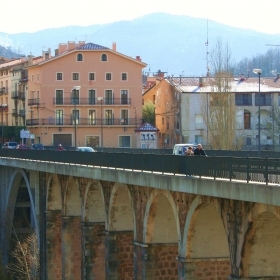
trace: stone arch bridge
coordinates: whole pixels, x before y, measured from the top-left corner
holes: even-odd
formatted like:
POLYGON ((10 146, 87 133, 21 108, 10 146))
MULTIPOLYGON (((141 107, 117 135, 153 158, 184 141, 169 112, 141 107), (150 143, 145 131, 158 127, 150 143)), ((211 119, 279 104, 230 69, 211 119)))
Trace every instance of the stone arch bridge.
MULTIPOLYGON (((278 185, 261 183, 197 177, 122 169, 57 162, 40 161, 6 157, 0 157, 1 206, 1 245, 4 262, 8 259, 9 246, 7 245, 12 226, 20 216, 27 213, 30 228, 35 228, 39 238, 41 261, 41 279, 65 279, 69 280, 86 279, 170 279, 195 279, 199 280, 216 279, 280 279, 280 189, 278 185)), ((25 225, 18 225, 16 231, 24 230, 25 225)))

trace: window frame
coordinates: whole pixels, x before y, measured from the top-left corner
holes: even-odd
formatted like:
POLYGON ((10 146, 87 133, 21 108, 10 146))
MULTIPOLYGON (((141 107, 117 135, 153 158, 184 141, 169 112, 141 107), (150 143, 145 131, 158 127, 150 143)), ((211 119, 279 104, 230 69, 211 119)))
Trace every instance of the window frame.
POLYGON ((112 81, 113 77, 112 79, 112 72, 106 72, 105 75, 105 80, 108 81, 112 81))
POLYGON ((93 81, 95 81, 95 72, 89 72, 88 74, 88 78, 90 82, 93 81), (91 76, 93 76, 93 80, 92 77, 91 76))
POLYGON ((128 73, 126 72, 122 72, 121 75, 121 81, 127 81, 128 79, 128 73), (125 79, 124 77, 125 74, 125 79))
POLYGON ((72 81, 79 81, 80 79, 80 77, 79 72, 72 72, 72 81), (77 75, 77 79, 75 79, 75 75, 77 75))
POLYGON ((108 57, 107 54, 103 53, 102 55, 101 53, 101 62, 107 62, 108 61, 108 57))
POLYGON ((62 81, 63 79, 63 73, 61 72, 57 72, 56 75, 56 81, 62 81), (61 75, 61 79, 59 79, 59 75, 61 75))
POLYGON ((78 53, 76 57, 76 61, 79 62, 83 62, 83 54, 82 53, 78 53))

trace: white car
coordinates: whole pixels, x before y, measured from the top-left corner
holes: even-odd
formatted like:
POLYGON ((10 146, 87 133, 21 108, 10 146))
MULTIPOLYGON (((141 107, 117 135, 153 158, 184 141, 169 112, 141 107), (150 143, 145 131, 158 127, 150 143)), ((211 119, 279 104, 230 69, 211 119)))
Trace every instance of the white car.
POLYGON ((97 151, 90 147, 78 147, 77 146, 76 151, 85 152, 95 152, 97 151))

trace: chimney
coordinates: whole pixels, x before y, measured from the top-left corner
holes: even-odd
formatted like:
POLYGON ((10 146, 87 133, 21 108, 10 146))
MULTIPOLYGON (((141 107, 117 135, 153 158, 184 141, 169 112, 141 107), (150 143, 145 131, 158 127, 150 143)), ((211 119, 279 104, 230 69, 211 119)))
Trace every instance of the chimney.
POLYGON ((203 87, 203 77, 199 77, 199 87, 203 87))
POLYGON ((78 43, 78 47, 80 47, 84 45, 85 45, 85 41, 79 41, 78 43))
POLYGON ((112 50, 115 51, 116 51, 116 42, 113 42, 112 45, 112 50))
POLYGON ((72 51, 72 50, 76 49, 76 43, 73 41, 68 41, 68 51, 72 51))
POLYGON ((137 60, 141 62, 141 60, 140 56, 136 56, 136 60, 137 60))
POLYGON ((64 43, 60 43, 59 46, 58 51, 58 55, 63 53, 67 51, 67 45, 64 43))

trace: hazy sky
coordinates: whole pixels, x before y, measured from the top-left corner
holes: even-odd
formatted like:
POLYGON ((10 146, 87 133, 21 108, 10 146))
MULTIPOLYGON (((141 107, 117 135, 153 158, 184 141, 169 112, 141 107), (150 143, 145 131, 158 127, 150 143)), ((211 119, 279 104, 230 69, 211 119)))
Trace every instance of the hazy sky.
POLYGON ((249 29, 253 29, 261 32, 273 34, 280 33, 280 18, 279 14, 280 0, 236 0, 232 1, 226 0, 148 0, 137 1, 133 0, 109 0, 105 1, 89 0, 70 1, 62 0, 49 0, 45 1, 39 0, 14 0, 12 1, 2 1, 1 6, 1 19, 0 32, 12 33, 29 32, 33 32, 47 28, 60 27, 71 25, 77 25, 86 26, 99 23, 101 24, 124 20, 131 20, 149 13, 158 12, 164 12, 177 15, 188 15, 194 17, 206 18, 235 27, 249 29))

